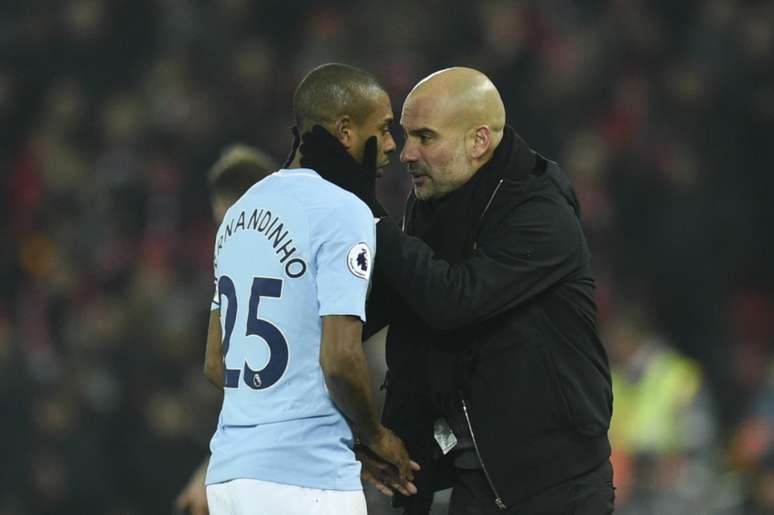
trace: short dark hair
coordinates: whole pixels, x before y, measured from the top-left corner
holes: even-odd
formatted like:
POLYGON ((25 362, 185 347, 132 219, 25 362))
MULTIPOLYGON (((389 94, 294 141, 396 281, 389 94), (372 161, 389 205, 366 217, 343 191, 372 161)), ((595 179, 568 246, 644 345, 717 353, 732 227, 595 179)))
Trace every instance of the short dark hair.
POLYGON ((242 144, 234 144, 225 148, 220 157, 211 167, 208 174, 208 185, 211 195, 221 195, 236 199, 240 197, 254 184, 266 176, 277 168, 273 160, 265 153, 253 147, 242 144))
POLYGON ((313 69, 301 81, 295 91, 293 98, 293 110, 297 127, 301 133, 308 131, 316 124, 327 126, 341 116, 348 115, 357 123, 362 123, 371 111, 374 90, 383 91, 385 90, 373 75, 363 70, 348 65, 337 63, 327 63, 313 69))

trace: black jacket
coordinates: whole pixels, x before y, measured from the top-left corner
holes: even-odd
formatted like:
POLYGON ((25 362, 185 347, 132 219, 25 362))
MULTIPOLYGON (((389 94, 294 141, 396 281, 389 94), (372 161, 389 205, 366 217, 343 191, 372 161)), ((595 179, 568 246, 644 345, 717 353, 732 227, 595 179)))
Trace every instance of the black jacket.
POLYGON ((389 371, 383 422, 405 440, 410 453, 424 468, 417 478, 420 496, 402 500, 412 513, 423 513, 431 499, 430 492, 450 485, 432 431, 437 416, 458 417, 466 413, 485 471, 500 505, 511 506, 547 488, 595 468, 610 456, 607 432, 613 406, 608 361, 597 331, 590 253, 580 225, 578 203, 568 180, 556 164, 534 153, 509 127, 490 161, 480 169, 468 183, 439 201, 408 200, 403 229, 387 218, 378 223, 373 298, 369 301, 367 335, 389 323, 386 354, 389 371))

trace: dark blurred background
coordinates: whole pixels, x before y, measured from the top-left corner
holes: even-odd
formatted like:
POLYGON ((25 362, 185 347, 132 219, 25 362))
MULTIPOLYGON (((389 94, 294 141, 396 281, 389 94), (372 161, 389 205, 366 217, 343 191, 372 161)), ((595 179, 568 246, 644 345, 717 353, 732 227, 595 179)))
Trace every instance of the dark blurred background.
MULTIPOLYGON (((774 514, 774 201, 774 2, 721 0, 583 0, 443 2, 184 0, 4 0, 0 6, 0 217, 0 514, 168 514, 175 496, 206 451, 221 399, 201 374, 211 286, 211 248, 214 231, 204 176, 224 145, 238 141, 255 145, 281 160, 288 152, 292 89, 309 69, 329 60, 349 63, 373 71, 391 93, 396 116, 411 85, 429 73, 451 65, 473 66, 490 75, 505 99, 509 123, 537 150, 561 163, 574 182, 595 261, 599 314, 616 379, 615 419, 612 428, 619 514, 774 514)), ((379 185, 379 197, 397 217, 410 184, 397 157, 379 185)), ((369 491, 372 514, 391 512, 369 491)))

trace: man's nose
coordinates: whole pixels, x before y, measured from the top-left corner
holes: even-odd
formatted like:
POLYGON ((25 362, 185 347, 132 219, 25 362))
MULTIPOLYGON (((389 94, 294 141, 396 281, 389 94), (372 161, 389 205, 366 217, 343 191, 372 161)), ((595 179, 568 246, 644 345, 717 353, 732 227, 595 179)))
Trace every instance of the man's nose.
POLYGON ((391 134, 388 133, 385 143, 383 147, 383 151, 385 154, 389 154, 395 151, 397 147, 397 146, 394 139, 391 134))
POLYGON ((406 163, 413 162, 417 160, 417 154, 416 147, 407 139, 404 144, 403 148, 400 154, 400 158, 401 162, 406 163))

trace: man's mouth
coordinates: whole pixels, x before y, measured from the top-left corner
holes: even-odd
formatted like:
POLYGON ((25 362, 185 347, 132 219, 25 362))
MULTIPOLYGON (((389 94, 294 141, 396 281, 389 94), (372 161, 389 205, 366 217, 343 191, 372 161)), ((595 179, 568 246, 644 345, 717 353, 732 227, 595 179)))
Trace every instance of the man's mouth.
POLYGON ((414 186, 416 186, 420 187, 424 185, 427 179, 427 175, 419 173, 416 173, 412 172, 411 175, 411 179, 414 186))

